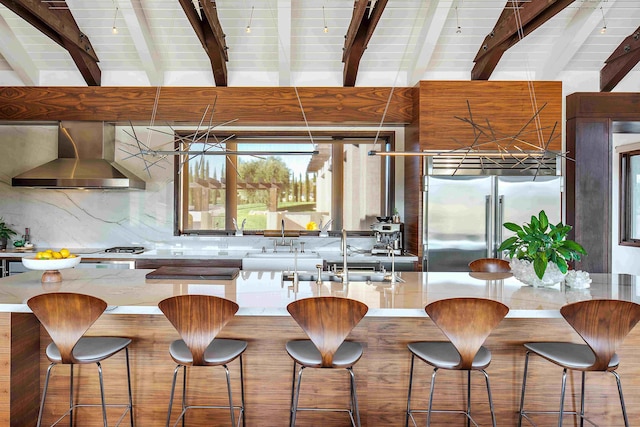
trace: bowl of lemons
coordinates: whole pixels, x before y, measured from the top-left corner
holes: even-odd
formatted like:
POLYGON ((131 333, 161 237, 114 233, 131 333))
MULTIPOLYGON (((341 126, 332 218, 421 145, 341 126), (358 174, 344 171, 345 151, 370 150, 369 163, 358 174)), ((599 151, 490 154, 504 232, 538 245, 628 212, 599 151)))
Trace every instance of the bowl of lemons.
POLYGON ((63 248, 58 251, 50 249, 38 252, 33 256, 23 257, 22 262, 25 267, 32 270, 43 270, 42 282, 60 282, 63 278, 58 270, 72 268, 78 265, 81 261, 81 257, 70 253, 69 249, 63 248))

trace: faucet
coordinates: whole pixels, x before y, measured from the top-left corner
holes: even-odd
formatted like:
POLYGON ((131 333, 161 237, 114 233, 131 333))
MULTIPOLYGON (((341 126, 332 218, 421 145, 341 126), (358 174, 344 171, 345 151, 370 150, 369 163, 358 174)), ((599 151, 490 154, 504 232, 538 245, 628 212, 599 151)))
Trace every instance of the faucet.
POLYGON ((283 218, 281 221, 281 227, 282 241, 281 245, 284 246, 286 245, 285 236, 285 222, 283 218))
POLYGON ((396 283, 395 266, 395 253, 394 248, 392 245, 388 245, 387 248, 391 257, 392 262, 391 263, 391 269, 392 267, 391 274, 391 283, 396 283))
POLYGON ((343 261, 342 280, 343 284, 348 284, 348 265, 347 260, 348 256, 347 233, 343 227, 342 231, 341 242, 341 248, 343 256, 343 261))

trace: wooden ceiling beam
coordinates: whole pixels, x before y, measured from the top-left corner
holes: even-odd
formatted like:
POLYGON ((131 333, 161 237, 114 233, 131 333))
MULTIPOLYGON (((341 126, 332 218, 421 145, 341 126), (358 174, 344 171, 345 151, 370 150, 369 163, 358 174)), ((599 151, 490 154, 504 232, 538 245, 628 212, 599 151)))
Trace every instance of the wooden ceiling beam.
POLYGON ((471 73, 471 80, 488 80, 504 53, 521 39, 525 37, 575 1, 573 0, 555 0, 539 1, 521 0, 516 2, 508 0, 496 24, 490 34, 486 36, 474 60, 475 64, 471 73))
POLYGON ((600 72, 600 92, 610 92, 637 64, 640 60, 640 26, 633 34, 629 35, 614 51, 606 61, 600 72))
POLYGON ((214 0, 199 0, 201 14, 199 14, 191 0, 178 0, 183 9, 211 62, 213 75, 216 86, 224 87, 228 85, 228 81, 226 64, 228 57, 225 36, 218 18, 216 4, 214 0))
POLYGON ((86 82, 90 86, 99 86, 101 82, 101 72, 98 64, 99 60, 88 38, 79 28, 69 9, 50 9, 47 4, 37 0, 0 0, 2 4, 68 51, 86 82))
POLYGON ((343 79, 343 84, 346 88, 355 86, 359 64, 369 41, 373 34, 386 5, 387 0, 377 0, 371 10, 372 1, 368 0, 355 0, 352 18, 346 35, 344 44, 342 62, 344 62, 343 79))

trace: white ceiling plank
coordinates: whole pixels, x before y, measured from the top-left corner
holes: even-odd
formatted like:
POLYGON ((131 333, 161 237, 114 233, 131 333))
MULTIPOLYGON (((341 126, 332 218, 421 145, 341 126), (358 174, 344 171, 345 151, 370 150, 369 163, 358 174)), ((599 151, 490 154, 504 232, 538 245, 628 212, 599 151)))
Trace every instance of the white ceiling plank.
POLYGON ((414 50, 415 54, 414 59, 409 68, 409 86, 415 85, 422 77, 427 70, 428 66, 448 17, 450 11, 454 4, 454 0, 443 0, 437 1, 433 0, 429 2, 426 18, 423 22, 422 28, 414 50))
POLYGON ((602 26, 602 17, 616 2, 616 0, 601 0, 599 1, 592 1, 578 8, 561 35, 553 45, 550 51, 546 56, 546 60, 537 67, 535 75, 538 80, 553 80, 564 70, 576 53, 598 26, 602 26))
POLYGON ((277 4, 276 17, 278 25, 277 30, 280 47, 279 52, 279 86, 292 86, 291 77, 291 43, 292 29, 291 21, 292 17, 291 8, 291 0, 277 0, 277 4))
POLYGON ((162 79, 163 73, 160 56, 155 46, 147 20, 141 7, 134 5, 131 0, 118 0, 119 10, 121 12, 138 54, 152 86, 159 86, 163 83, 162 79))
POLYGON ((10 66, 24 84, 28 86, 37 86, 39 83, 39 71, 27 52, 22 45, 7 22, 1 14, 0 17, 0 39, 3 41, 0 44, 0 52, 10 66))

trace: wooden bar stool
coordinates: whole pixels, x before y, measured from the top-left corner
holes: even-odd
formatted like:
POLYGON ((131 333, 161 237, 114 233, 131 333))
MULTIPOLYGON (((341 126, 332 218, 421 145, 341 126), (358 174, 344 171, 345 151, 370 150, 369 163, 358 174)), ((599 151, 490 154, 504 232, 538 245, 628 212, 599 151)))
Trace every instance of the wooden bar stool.
POLYGON ((482 345, 493 329, 499 324, 509 311, 507 306, 497 301, 479 298, 452 298, 436 301, 426 306, 425 311, 436 325, 441 329, 450 341, 423 341, 407 344, 412 357, 411 358, 410 379, 409 383, 405 426, 408 426, 409 418, 416 425, 413 413, 427 413, 427 426, 430 426, 432 412, 465 414, 468 423, 472 422, 477 425, 471 416, 471 371, 476 370, 484 373, 493 427, 496 423, 490 388, 489 377, 485 370, 491 362, 491 352, 482 345), (436 375, 439 369, 467 371, 467 410, 434 410, 432 406, 435 386, 436 375), (430 387, 429 401, 427 410, 411 408, 411 398, 415 357, 434 367, 430 387))
POLYGON ((37 423, 37 427, 41 425, 51 371, 53 367, 59 364, 65 364, 70 366, 70 396, 69 409, 53 424, 56 424, 69 414, 69 425, 74 425, 73 410, 79 407, 102 407, 104 427, 108 426, 106 407, 126 407, 117 424, 118 426, 128 411, 130 416, 130 425, 134 426, 130 370, 128 349, 131 339, 119 337, 111 337, 83 336, 92 324, 100 317, 107 307, 106 302, 98 298, 92 296, 73 293, 49 293, 36 296, 28 300, 27 304, 51 337, 53 342, 47 346, 46 354, 51 363, 47 370, 37 423), (125 404, 106 404, 105 400, 101 362, 125 349, 129 402, 125 404), (74 403, 73 376, 73 368, 75 364, 88 364, 96 363, 98 369, 101 397, 101 404, 84 404, 74 403))
POLYGON ((511 270, 509 262, 505 260, 496 258, 481 258, 470 262, 468 265, 472 272, 502 273, 506 273, 511 272, 511 270))
POLYGON ((558 426, 562 426, 564 414, 580 416, 580 427, 586 421, 593 424, 584 414, 585 375, 587 371, 609 372, 615 377, 625 425, 629 426, 619 374, 615 372, 619 364, 619 358, 615 351, 640 319, 640 305, 629 301, 613 300, 589 300, 574 303, 563 306, 560 311, 562 315, 572 328, 579 334, 586 344, 579 344, 567 342, 534 342, 524 344, 526 352, 518 426, 522 426, 522 419, 525 418, 533 424, 528 414, 545 413, 558 414, 558 426), (561 394, 559 411, 525 411, 524 403, 529 357, 532 352, 563 368, 561 394), (582 371, 580 412, 574 411, 564 411, 564 404, 567 370, 582 371))
POLYGON ((286 349, 293 361, 293 372, 291 398, 290 427, 295 425, 297 411, 306 410, 348 412, 353 426, 360 426, 360 420, 356 390, 355 376, 352 367, 361 357, 363 353, 363 345, 357 342, 344 341, 355 326, 360 322, 369 309, 365 304, 355 300, 339 297, 316 297, 298 300, 289 304, 287 310, 308 336, 311 340, 294 340, 287 342, 286 349), (350 374, 350 409, 316 408, 299 408, 298 404, 303 370, 307 368, 345 368, 350 374), (300 366, 296 381, 296 365, 300 366))
POLYGON ((182 410, 174 425, 183 420, 188 409, 202 408, 217 409, 230 409, 231 426, 236 427, 235 409, 239 410, 238 423, 242 417, 243 427, 245 423, 244 386, 242 355, 247 347, 247 342, 240 340, 215 338, 223 328, 235 315, 240 307, 234 302, 223 298, 207 295, 182 295, 164 299, 157 305, 178 332, 182 339, 173 341, 169 349, 171 357, 177 364, 174 372, 166 425, 169 426, 178 371, 183 367, 182 410), (212 405, 186 405, 186 386, 187 366, 221 366, 225 369, 229 406, 212 405), (231 362, 237 358, 239 359, 241 398, 240 406, 234 405, 231 387, 230 373, 227 364, 231 362))

